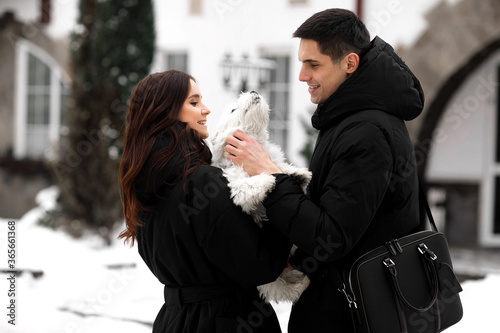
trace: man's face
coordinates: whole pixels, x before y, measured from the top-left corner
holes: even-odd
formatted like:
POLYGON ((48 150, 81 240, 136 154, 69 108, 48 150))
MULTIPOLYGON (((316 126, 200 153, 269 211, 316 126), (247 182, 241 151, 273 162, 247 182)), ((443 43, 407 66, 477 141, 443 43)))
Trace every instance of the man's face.
POLYGON ((298 54, 299 61, 303 63, 299 75, 299 80, 307 83, 312 103, 319 104, 323 102, 336 91, 339 86, 347 79, 348 75, 346 68, 345 58, 334 64, 329 56, 322 54, 316 41, 308 39, 301 39, 298 54))

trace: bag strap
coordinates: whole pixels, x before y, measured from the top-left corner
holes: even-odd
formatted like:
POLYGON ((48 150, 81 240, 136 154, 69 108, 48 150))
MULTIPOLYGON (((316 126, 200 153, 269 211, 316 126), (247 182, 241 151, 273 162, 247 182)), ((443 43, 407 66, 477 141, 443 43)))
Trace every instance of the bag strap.
POLYGON ((438 230, 434 219, 427 199, 426 192, 424 189, 423 183, 420 177, 421 176, 418 176, 419 188, 419 199, 420 205, 424 207, 425 211, 430 223, 433 230, 437 232, 438 230))

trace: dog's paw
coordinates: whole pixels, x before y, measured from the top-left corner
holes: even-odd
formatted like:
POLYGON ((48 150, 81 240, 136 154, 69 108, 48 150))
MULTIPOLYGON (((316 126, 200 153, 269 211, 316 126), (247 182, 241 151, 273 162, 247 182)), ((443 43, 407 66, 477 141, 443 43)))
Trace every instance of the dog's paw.
POLYGON ((263 285, 257 287, 261 296, 268 302, 273 301, 277 303, 282 302, 287 302, 296 303, 300 297, 302 293, 306 290, 310 283, 310 279, 305 274, 300 271, 290 267, 286 267, 276 281, 263 285))

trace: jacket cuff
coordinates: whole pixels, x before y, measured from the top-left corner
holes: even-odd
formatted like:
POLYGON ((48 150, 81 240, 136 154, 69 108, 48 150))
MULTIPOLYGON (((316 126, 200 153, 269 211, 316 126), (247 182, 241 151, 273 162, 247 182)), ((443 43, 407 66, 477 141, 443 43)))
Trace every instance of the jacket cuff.
POLYGON ((276 178, 274 189, 268 193, 267 197, 263 200, 263 204, 266 209, 270 208, 272 206, 284 196, 290 194, 304 194, 299 184, 288 175, 286 174, 272 174, 276 178))

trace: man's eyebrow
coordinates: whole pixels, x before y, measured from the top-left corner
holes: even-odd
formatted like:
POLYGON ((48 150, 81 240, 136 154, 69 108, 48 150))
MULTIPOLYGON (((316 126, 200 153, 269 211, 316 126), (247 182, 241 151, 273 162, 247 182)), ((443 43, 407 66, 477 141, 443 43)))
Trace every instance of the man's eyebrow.
MULTIPOLYGON (((304 63, 316 63, 320 62, 318 60, 310 59, 306 59, 300 62, 304 63)), ((300 61, 300 59, 298 60, 300 61)))

